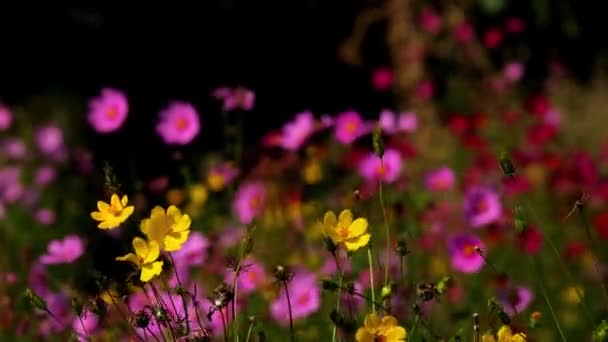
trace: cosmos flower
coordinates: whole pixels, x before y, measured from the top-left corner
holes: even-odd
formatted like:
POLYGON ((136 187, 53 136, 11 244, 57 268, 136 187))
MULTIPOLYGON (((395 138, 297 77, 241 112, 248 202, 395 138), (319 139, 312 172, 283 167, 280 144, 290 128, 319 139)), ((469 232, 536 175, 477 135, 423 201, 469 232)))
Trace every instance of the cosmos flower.
POLYGON ((425 178, 425 182, 427 189, 434 192, 438 192, 445 191, 450 189, 454 186, 455 180, 455 175, 453 171, 449 167, 445 166, 439 168, 428 173, 425 178))
POLYGON ((314 131, 315 127, 315 121, 312 113, 308 111, 304 112, 298 113, 293 121, 286 123, 283 127, 280 140, 280 144, 284 149, 293 151, 298 150, 314 131))
POLYGON ((376 153, 371 152, 360 161, 358 169, 361 176, 369 181, 376 181, 381 180, 386 183, 392 183, 399 177, 402 165, 402 158, 400 153, 394 149, 387 149, 384 153, 382 160, 376 153))
POLYGON ((118 194, 112 194, 110 204, 102 201, 97 201, 97 207, 99 211, 92 212, 91 216, 94 220, 99 221, 98 227, 102 229, 112 229, 117 227, 128 219, 128 217, 134 212, 134 206, 127 206, 128 200, 127 195, 123 195, 122 199, 119 200, 118 194))
POLYGON ((371 83, 374 90, 380 91, 384 91, 388 90, 392 87, 394 80, 393 72, 390 68, 386 67, 380 67, 373 71, 372 76, 371 83))
POLYGON ((232 182, 239 174, 239 170, 230 162, 225 162, 221 164, 210 169, 207 176, 207 183, 210 189, 215 192, 220 191, 232 182))
MULTIPOLYGON (((318 284, 318 280, 314 274, 304 269, 296 269, 294 272, 294 277, 287 285, 291 303, 292 316, 294 320, 302 319, 310 315, 319 310, 321 303, 321 292, 318 284)), ((273 301, 270 306, 270 311, 272 318, 282 324, 289 324, 289 315, 287 298, 284 290, 282 290, 278 298, 273 301)))
POLYGON ((485 334, 481 337, 483 342, 523 342, 527 341, 527 337, 525 333, 521 332, 514 334, 509 326, 503 325, 499 330, 497 334, 497 341, 491 334, 485 334))
POLYGON ((36 131, 35 136, 35 141, 38 148, 42 153, 48 156, 56 156, 61 153, 64 147, 63 132, 58 126, 53 124, 48 125, 40 128, 36 131))
POLYGON ((448 247, 451 260, 451 266, 456 270, 465 273, 476 273, 482 268, 485 262, 482 256, 476 250, 478 247, 481 251, 485 251, 485 245, 477 236, 470 234, 461 234, 452 237, 448 242, 448 247))
POLYGON ((124 93, 118 90, 110 88, 105 88, 101 90, 100 95, 90 100, 89 105, 88 121, 95 130, 100 133, 107 133, 112 132, 120 128, 126 120, 129 108, 127 99, 124 93))
POLYGON ((421 13, 418 19, 419 24, 422 29, 426 32, 434 35, 438 33, 441 29, 442 22, 440 16, 437 12, 432 9, 428 8, 424 8, 421 13))
POLYGON ((56 176, 56 169, 51 165, 44 165, 42 166, 36 170, 34 177, 34 181, 37 186, 39 186, 43 187, 53 182, 56 176))
POLYGON ((380 114, 379 120, 379 124, 382 129, 382 131, 388 134, 393 134, 401 132, 405 133, 409 133, 413 132, 417 129, 418 121, 415 113, 409 112, 403 112, 396 116, 395 113, 389 110, 382 110, 380 114))
POLYGON ((364 320, 364 326, 359 328, 356 333, 355 338, 357 342, 373 342, 377 341, 390 342, 394 342, 405 341, 407 334, 406 329, 398 325, 398 321, 395 317, 388 315, 380 317, 375 313, 369 313, 364 320))
POLYGON ((160 113, 160 120, 156 126, 156 130, 166 144, 173 145, 185 145, 191 142, 199 132, 200 128, 200 122, 199 115, 194 107, 188 103, 175 101, 169 104, 167 108, 160 113))
POLYGON ((223 100, 223 111, 229 111, 237 109, 241 109, 247 111, 253 110, 255 99, 255 93, 248 89, 242 87, 232 88, 224 87, 220 87, 215 90, 211 95, 217 99, 223 100))
POLYGON ((47 247, 47 253, 41 256, 40 261, 41 263, 46 265, 53 264, 70 264, 77 260, 84 252, 84 243, 81 238, 75 235, 68 235, 62 240, 52 240, 47 247))
POLYGON ((534 295, 531 289, 527 287, 523 286, 508 286, 499 294, 498 298, 499 302, 503 308, 503 309, 508 315, 513 316, 514 314, 521 313, 526 310, 533 300, 534 299, 534 295))
POLYGON ((135 253, 129 253, 123 256, 116 257, 116 261, 128 261, 132 263, 141 270, 140 279, 143 282, 147 282, 155 276, 158 276, 162 271, 163 261, 157 261, 160 254, 160 248, 158 243, 153 240, 148 242, 141 238, 135 237, 132 242, 135 253))
POLYGON ((332 211, 328 211, 324 216, 323 221, 324 234, 331 239, 336 245, 344 245, 348 251, 354 251, 367 245, 370 239, 370 233, 367 232, 368 224, 367 219, 363 218, 358 218, 353 221, 353 213, 349 210, 343 210, 338 217, 332 211))
POLYGON ((207 253, 210 246, 210 240, 200 232, 191 232, 187 241, 183 244, 181 249, 171 254, 177 267, 193 267, 200 266, 207 260, 207 253))
POLYGON ((466 194, 464 202, 464 214, 470 226, 474 228, 479 228, 493 223, 499 220, 502 215, 502 205, 498 194, 490 189, 478 187, 479 188, 471 188, 466 194))
POLYGON ((235 195, 233 203, 233 209, 242 224, 247 224, 251 223, 253 219, 261 214, 265 207, 266 195, 266 191, 264 185, 259 182, 244 183, 240 186, 235 195))
POLYGON ((36 211, 35 215, 34 215, 37 222, 44 225, 49 225, 55 222, 56 217, 54 211, 48 208, 41 208, 36 211))
POLYGON ((84 342, 91 338, 94 332, 97 328, 99 323, 99 317, 91 312, 85 311, 82 317, 74 317, 71 327, 78 335, 78 341, 84 342))
POLYGON ((8 138, 2 142, 2 153, 11 159, 16 160, 22 160, 26 158, 28 154, 28 149, 26 145, 22 139, 14 137, 16 138, 8 138))
MULTIPOLYGON (((242 267, 239 273, 238 282, 238 290, 244 294, 252 293, 266 283, 268 279, 264 266, 259 262, 253 258, 250 257, 242 261, 242 267)), ((228 270, 224 277, 226 284, 233 284, 235 272, 231 270, 228 270)))
POLYGON ((4 106, 0 105, 0 131, 4 131, 10 128, 11 125, 13 121, 13 116, 9 108, 8 108, 4 106))
POLYGON ((338 116, 335 120, 335 137, 337 141, 343 144, 350 144, 353 142, 367 131, 366 127, 364 122, 358 113, 354 111, 347 111, 338 115, 338 116))
POLYGON ((191 218, 186 214, 182 214, 180 210, 175 206, 171 205, 165 211, 161 206, 156 206, 152 209, 150 217, 142 220, 140 224, 140 231, 145 234, 149 240, 156 242, 161 250, 171 252, 179 250, 186 241, 190 233, 191 218))

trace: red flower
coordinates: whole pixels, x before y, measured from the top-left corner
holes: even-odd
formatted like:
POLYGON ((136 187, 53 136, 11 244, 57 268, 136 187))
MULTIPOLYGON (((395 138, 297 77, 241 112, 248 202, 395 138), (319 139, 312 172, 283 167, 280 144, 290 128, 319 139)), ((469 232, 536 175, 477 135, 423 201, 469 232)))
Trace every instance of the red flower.
POLYGON ((461 114, 457 113, 452 115, 451 115, 449 119, 448 120, 448 127, 452 133, 458 136, 462 135, 469 130, 470 126, 469 120, 468 120, 461 114))
POLYGON ((506 19, 504 27, 506 32, 515 34, 520 33, 522 33, 525 29, 525 22, 522 18, 518 17, 510 17, 506 19))
POLYGON ((526 105, 525 104, 526 109, 537 116, 542 117, 546 115, 549 111, 551 109, 551 105, 548 98, 543 95, 537 95, 527 100, 526 105))
POLYGON ((597 233, 602 240, 608 240, 608 212, 604 212, 597 215, 594 219, 594 227, 597 233))
POLYGON ((517 236, 517 245, 521 251, 527 254, 534 255, 538 253, 542 247, 543 241, 542 235, 539 230, 534 227, 529 226, 525 231, 517 236))
POLYGON ((487 30, 484 34, 483 40, 484 44, 487 48, 492 49, 498 47, 501 43, 503 39, 503 32, 498 28, 494 27, 487 30))
POLYGON ((530 144, 535 145, 542 145, 548 142, 556 136, 557 132, 556 128, 550 125, 545 124, 541 123, 542 124, 537 124, 530 127, 527 133, 527 140, 530 144))
POLYGON ((572 241, 568 242, 564 249, 564 257, 569 260, 576 259, 580 257, 585 253, 586 249, 587 249, 585 244, 581 241, 575 240, 576 241, 572 241))

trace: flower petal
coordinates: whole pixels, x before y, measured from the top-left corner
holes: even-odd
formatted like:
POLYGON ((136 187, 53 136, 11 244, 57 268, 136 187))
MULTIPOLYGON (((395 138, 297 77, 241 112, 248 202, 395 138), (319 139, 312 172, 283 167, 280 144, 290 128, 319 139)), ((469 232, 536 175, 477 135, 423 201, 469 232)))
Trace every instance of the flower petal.
POLYGON ((184 231, 189 229, 191 225, 191 219, 189 215, 185 214, 184 214, 178 220, 173 228, 173 231, 176 232, 184 231))
POLYGON ((348 238, 353 238, 358 237, 366 233, 368 226, 368 221, 364 218, 358 218, 350 225, 349 229, 349 233, 348 238))
POLYGON ((351 211, 347 209, 345 210, 344 210, 339 214, 338 221, 341 224, 346 226, 350 226, 353 220, 353 215, 351 211))
POLYGON ((96 212, 91 212, 91 217, 95 220, 99 221, 103 221, 106 219, 107 215, 106 213, 95 211, 96 212))
POLYGON ((406 331, 403 327, 399 326, 394 326, 382 333, 381 334, 386 337, 385 338, 386 341, 404 341, 407 335, 406 331))
POLYGON ((149 247, 147 242, 143 239, 139 237, 135 237, 132 242, 132 243, 134 250, 138 257, 145 259, 149 252, 149 247))
POLYGON ((353 239, 345 240, 344 243, 348 251, 353 251, 365 246, 369 243, 370 237, 371 237, 369 233, 365 234, 353 239))
POLYGON ((102 201, 98 201, 97 203, 97 207, 100 212, 107 212, 110 207, 110 205, 109 204, 102 201))
POLYGON ((336 226, 337 222, 337 219, 335 213, 332 211, 327 211, 324 216, 323 221, 324 225, 327 225, 332 227, 336 226))
POLYGON ((375 338, 374 334, 369 331, 365 328, 359 328, 356 333, 355 338, 357 342, 374 342, 375 338))
POLYGON ((127 219, 134 211, 134 206, 129 206, 124 208, 121 214, 121 217, 123 221, 127 219))
POLYGON ((114 208, 122 208, 119 198, 116 194, 113 194, 111 197, 111 207, 114 208))
POLYGON ((381 323, 381 319, 374 313, 372 313, 365 316, 364 323, 365 328, 374 334, 379 331, 379 330, 381 323))
POLYGON ((129 253, 123 256, 116 257, 115 260, 120 261, 128 261, 133 263, 137 265, 139 260, 137 256, 136 255, 132 253, 129 253))
POLYGON ((127 195, 123 195, 122 200, 121 198, 121 203, 122 207, 126 207, 128 203, 128 197, 127 195))
POLYGON ((161 261, 157 261, 155 262, 150 264, 146 264, 142 266, 140 277, 141 282, 146 282, 150 280, 155 276, 159 275, 162 271, 163 262, 161 261))
POLYGON ((155 241, 150 241, 148 244, 148 252, 144 259, 143 258, 143 263, 146 264, 150 263, 158 259, 160 252, 160 248, 159 244, 155 241))
POLYGON ((176 251, 180 249, 187 239, 190 232, 191 231, 187 230, 185 231, 177 232, 169 234, 165 237, 164 244, 164 250, 168 251, 169 252, 176 251))

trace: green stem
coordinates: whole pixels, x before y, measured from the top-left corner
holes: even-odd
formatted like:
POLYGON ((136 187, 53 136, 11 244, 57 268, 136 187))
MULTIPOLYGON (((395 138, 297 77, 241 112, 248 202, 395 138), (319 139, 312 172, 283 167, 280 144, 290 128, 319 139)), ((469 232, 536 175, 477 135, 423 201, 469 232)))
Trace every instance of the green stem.
POLYGON ((372 303, 372 312, 375 313, 376 311, 375 290, 374 286, 373 269, 373 261, 371 249, 371 245, 368 245, 368 258, 369 270, 370 284, 372 303))
POLYGON ((608 290, 604 281, 600 268, 598 264, 598 260, 595 258, 599 258, 599 254, 596 249, 590 230, 589 224, 584 214, 582 205, 578 207, 578 209, 580 218, 585 230, 586 236, 590 245, 590 247, 595 257, 593 263, 597 275, 600 279, 600 284, 602 288, 605 301, 608 305, 608 290))
MULTIPOLYGON (((338 314, 340 310, 341 298, 343 283, 343 272, 340 265, 336 252, 332 252, 339 274, 339 287, 337 293, 336 313, 337 312, 338 314)), ((337 324, 334 324, 334 326, 332 332, 332 342, 335 342, 337 329, 337 324)))
POLYGON ((415 319, 413 324, 412 329, 407 340, 412 340, 413 342, 413 337, 417 327, 419 319, 419 315, 417 314, 416 313, 415 319))
POLYGON ((544 282, 545 281, 542 274, 542 269, 538 263, 536 259, 532 258, 531 261, 536 269, 536 271, 539 276, 539 284, 544 300, 548 307, 554 322, 560 335, 562 341, 565 342, 567 341, 561 326, 552 306, 545 287, 544 282))
POLYGON ((250 323, 246 337, 246 338, 245 342, 249 342, 250 340, 253 329, 255 322, 256 321, 252 319, 250 323))
MULTIPOLYGON (((385 227, 387 248, 385 252, 386 254, 385 261, 384 284, 385 287, 388 286, 389 276, 390 254, 390 229, 386 213, 385 204, 384 206, 382 179, 379 182, 379 199, 385 227)), ((383 166, 383 161, 381 161, 381 162, 383 166)))
POLYGON ((289 318, 290 326, 290 330, 291 342, 295 342, 295 336, 293 323, 292 312, 291 302, 289 293, 288 288, 288 284, 285 282, 283 283, 284 287, 287 301, 288 305, 289 318))

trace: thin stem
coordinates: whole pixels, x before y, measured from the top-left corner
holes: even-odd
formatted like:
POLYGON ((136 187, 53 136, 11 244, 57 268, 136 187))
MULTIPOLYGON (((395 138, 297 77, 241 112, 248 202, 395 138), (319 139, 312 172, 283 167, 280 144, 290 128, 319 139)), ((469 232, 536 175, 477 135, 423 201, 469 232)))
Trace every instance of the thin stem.
MULTIPOLYGON (((388 223, 388 219, 386 213, 385 204, 384 206, 382 179, 379 182, 379 196, 380 204, 384 222, 386 234, 386 241, 387 247, 385 252, 386 254, 385 260, 384 279, 384 287, 388 286, 389 278, 390 256, 390 228, 388 223)), ((384 166, 382 158, 381 160, 381 167, 384 166)))
POLYGON ((375 291, 373 273, 373 261, 371 249, 371 245, 368 245, 368 258, 369 270, 370 284, 372 303, 372 313, 375 313, 376 311, 375 291))
MULTIPOLYGON (((157 342, 160 342, 160 340, 155 333, 151 330, 149 326, 145 328, 148 329, 146 330, 150 332, 150 333, 154 338, 157 342)), ((145 329, 144 331, 144 335, 146 338, 147 341, 146 331, 145 329)))
MULTIPOLYGON (((188 309, 186 300, 185 296, 182 291, 179 294, 182 299, 182 303, 184 310, 186 325, 186 334, 187 336, 190 332, 190 321, 188 309)), ((177 270, 175 262, 171 254, 169 252, 168 254, 171 260, 178 284, 181 290, 183 289, 184 291, 183 286, 178 273, 177 270)))
POLYGON ((219 309, 219 310, 221 317, 223 329, 224 341, 227 342, 228 342, 228 334, 226 320, 224 316, 224 313, 222 309, 219 309))
POLYGON ((411 332, 409 334, 408 341, 411 340, 413 341, 413 337, 417 327, 419 320, 419 316, 420 315, 416 314, 414 322, 412 328, 411 332))
MULTIPOLYGON (((599 257, 600 254, 597 252, 590 230, 589 224, 584 214, 582 204, 578 206, 579 215, 585 231, 591 249, 596 257, 599 257)), ((598 260, 594 258, 593 263, 596 273, 600 280, 600 284, 602 288, 604 297, 608 305, 608 290, 605 283, 603 279, 602 273, 598 264, 598 260)))
POLYGON ((90 339, 89 335, 83 321, 81 316, 79 314, 78 318, 80 322, 82 328, 87 341, 90 339))
MULTIPOLYGON (((167 306, 162 299, 159 292, 158 291, 152 282, 149 282, 150 286, 152 289, 155 297, 160 306, 167 310, 167 306)), ((171 335, 174 341, 176 341, 177 340, 173 330, 174 330, 172 324, 171 325, 172 320, 170 318, 167 322, 168 327, 171 335)), ((173 305, 174 309, 175 310, 176 310, 172 300, 171 301, 173 305)))
POLYGON ((560 335, 562 341, 565 342, 567 341, 561 326, 552 306, 547 293, 546 289, 544 285, 544 281, 541 268, 536 259, 532 258, 531 260, 533 264, 536 269, 540 281, 538 282, 541 289, 541 292, 551 314, 553 320, 555 324, 560 335))
POLYGON ((231 302, 232 310, 232 320, 233 318, 232 324, 234 337, 236 342, 240 341, 239 340, 237 320, 236 313, 236 302, 238 299, 238 278, 240 274, 242 262, 242 254, 237 264, 236 268, 233 282, 233 286, 234 296, 231 302))
POLYGON ((249 326, 247 333, 245 342, 249 342, 250 340, 254 325, 255 325, 255 321, 256 320, 252 319, 249 326))
MULTIPOLYGON (((343 272, 340 265, 338 258, 335 251, 332 254, 336 264, 339 274, 339 286, 337 294, 336 312, 339 313, 340 310, 341 298, 343 283, 343 272)), ((334 342, 336 337, 337 328, 337 324, 334 324, 334 326, 332 332, 332 342, 334 342)))
POLYGON ((124 322, 126 322, 129 328, 136 337, 143 342, 144 340, 139 335, 134 328, 129 322, 129 320, 125 313, 122 310, 115 300, 113 295, 112 294, 109 290, 106 290, 113 304, 116 308, 124 322))
POLYGON ((284 286, 288 307, 290 325, 290 329, 291 341, 295 342, 295 336, 293 323, 292 312, 291 302, 289 293, 288 289, 288 285, 285 281, 283 284, 284 286))

